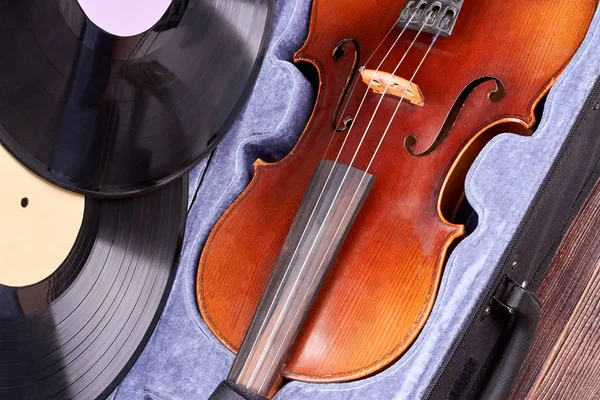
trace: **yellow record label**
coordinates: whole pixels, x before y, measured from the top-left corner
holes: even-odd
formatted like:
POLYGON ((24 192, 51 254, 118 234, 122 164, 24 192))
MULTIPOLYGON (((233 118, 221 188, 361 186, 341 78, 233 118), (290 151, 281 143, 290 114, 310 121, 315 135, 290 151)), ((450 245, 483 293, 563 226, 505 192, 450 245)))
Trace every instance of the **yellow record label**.
POLYGON ((84 196, 66 191, 48 183, 29 171, 10 155, 7 150, 0 146, 0 284, 18 287, 27 286, 41 281, 51 275, 61 264, 69 253, 74 244, 82 223, 85 200, 84 196))

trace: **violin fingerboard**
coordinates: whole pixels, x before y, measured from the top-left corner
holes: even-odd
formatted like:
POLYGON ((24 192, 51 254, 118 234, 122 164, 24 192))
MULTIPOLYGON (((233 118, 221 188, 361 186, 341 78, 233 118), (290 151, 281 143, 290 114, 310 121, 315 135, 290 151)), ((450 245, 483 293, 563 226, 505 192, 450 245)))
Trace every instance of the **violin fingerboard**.
POLYGON ((373 176, 361 170, 323 159, 315 172, 276 262, 272 275, 235 360, 228 379, 260 394, 267 396, 280 376, 289 352, 328 272, 374 182, 373 176))

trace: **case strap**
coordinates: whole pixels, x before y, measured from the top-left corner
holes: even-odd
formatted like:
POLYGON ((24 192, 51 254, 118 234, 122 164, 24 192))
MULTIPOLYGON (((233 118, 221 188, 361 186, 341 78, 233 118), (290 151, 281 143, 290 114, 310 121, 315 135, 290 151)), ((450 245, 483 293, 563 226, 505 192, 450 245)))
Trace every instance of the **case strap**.
POLYGON ((507 332, 508 337, 504 338, 505 347, 481 392, 479 398, 489 400, 504 400, 507 396, 519 370, 519 366, 523 363, 533 339, 540 319, 541 305, 536 295, 511 280, 507 288, 505 299, 493 298, 498 306, 503 309, 509 319, 511 327, 507 332))

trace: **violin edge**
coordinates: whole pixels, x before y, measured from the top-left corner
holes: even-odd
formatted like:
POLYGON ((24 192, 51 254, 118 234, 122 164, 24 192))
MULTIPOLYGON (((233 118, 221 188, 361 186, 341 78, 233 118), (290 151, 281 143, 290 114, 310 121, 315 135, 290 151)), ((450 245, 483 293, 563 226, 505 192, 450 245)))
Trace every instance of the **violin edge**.
MULTIPOLYGON (((316 59, 304 52, 308 44, 308 40, 293 56, 296 63, 305 62, 313 65, 319 74, 319 82, 317 100, 302 134, 293 148, 283 159, 273 163, 268 163, 258 158, 254 164, 254 175, 249 184, 219 219, 206 242, 206 248, 212 240, 219 224, 223 224, 228 218, 230 214, 247 196, 259 183, 260 178, 266 170, 284 165, 292 159, 306 136, 312 125, 320 99, 323 94, 323 79, 324 69, 316 59)), ((487 121, 456 157, 444 178, 436 204, 438 218, 452 226, 441 212, 440 202, 443 190, 447 184, 457 164, 472 143, 492 127, 505 123, 515 123, 527 128, 533 126, 536 121, 534 110, 536 106, 548 92, 565 68, 572 57, 571 56, 529 103, 526 115, 507 115, 487 121)), ((197 280, 198 305, 201 313, 209 328, 221 343, 231 351, 235 353, 238 349, 224 337, 210 317, 204 297, 201 274, 205 266, 205 256, 209 251, 203 251, 200 259, 197 280)), ((348 375, 348 379, 337 379, 320 375, 309 375, 297 374, 288 371, 283 374, 287 378, 316 383, 335 382, 342 382, 365 377, 383 369, 380 367, 360 369, 369 372, 353 375, 348 375)), ((433 308, 436 295, 433 301, 428 302, 428 309, 426 313, 427 317, 433 308)), ((383 365, 389 365, 391 359, 397 359, 406 349, 394 357, 390 356, 383 365)), ((434 293, 437 294, 440 285, 439 278, 436 283, 434 293)), ((415 337, 417 336, 428 319, 425 318, 415 337)), ((443 267, 439 269, 440 276, 443 271, 443 267)), ((311 30, 313 26, 313 21, 311 17, 311 30)), ((447 254, 443 256, 444 261, 447 254)), ((440 264, 445 265, 445 261, 440 264)))

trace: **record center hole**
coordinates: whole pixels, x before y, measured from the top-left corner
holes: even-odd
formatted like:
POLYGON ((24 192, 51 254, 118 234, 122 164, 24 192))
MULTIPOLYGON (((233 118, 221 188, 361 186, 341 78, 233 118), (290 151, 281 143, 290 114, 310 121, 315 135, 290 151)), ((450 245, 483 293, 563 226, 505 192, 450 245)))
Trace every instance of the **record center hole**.
POLYGON ((27 197, 25 197, 21 199, 21 206, 22 208, 26 208, 29 204, 29 201, 27 197))
POLYGON ((138 35, 147 31, 157 24, 171 6, 172 0, 78 0, 80 7, 89 19, 98 27, 111 34, 122 37, 128 37, 138 35))

